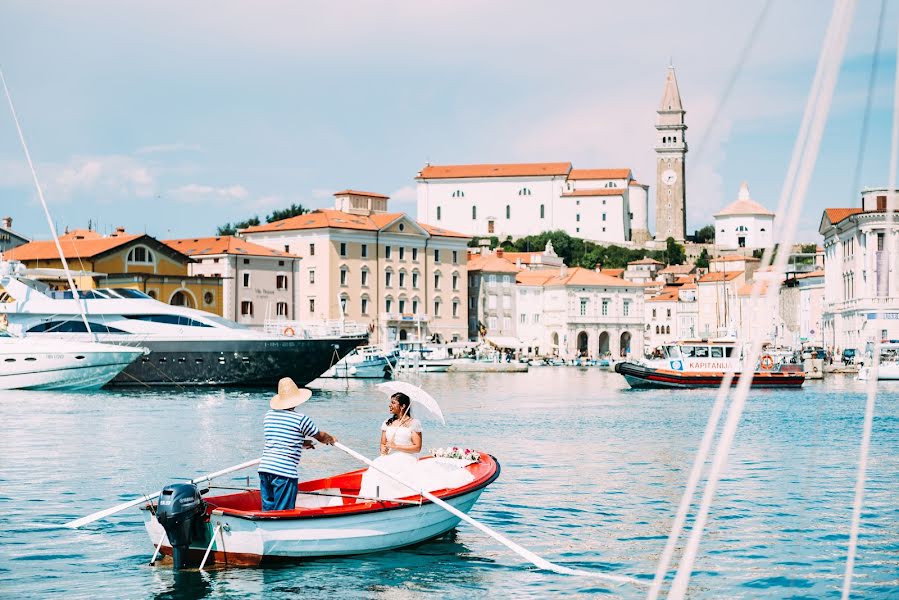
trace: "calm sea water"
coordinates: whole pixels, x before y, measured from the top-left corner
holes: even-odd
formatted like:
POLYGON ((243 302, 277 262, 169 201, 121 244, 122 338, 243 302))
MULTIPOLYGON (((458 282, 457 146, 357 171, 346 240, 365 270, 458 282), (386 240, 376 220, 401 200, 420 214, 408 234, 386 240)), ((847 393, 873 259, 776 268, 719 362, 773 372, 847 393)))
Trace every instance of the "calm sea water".
MULTIPOLYGON (((171 568, 146 565, 153 549, 136 508, 74 532, 59 524, 160 488, 178 478, 214 471, 258 456, 262 446, 261 421, 272 391, 144 389, 87 394, 0 392, 0 595, 11 597, 121 598, 232 597, 441 598, 579 596, 642 597, 646 590, 539 571, 465 523, 441 539, 411 549, 361 557, 320 560, 282 567, 174 573, 171 568)), ((669 392, 627 390, 619 375, 595 370, 544 367, 525 374, 433 374, 414 379, 439 399, 449 423, 445 428, 425 422, 424 447, 461 444, 489 451, 503 464, 501 478, 487 490, 470 514, 551 561, 584 569, 606 570, 651 580, 715 395, 713 391, 669 392)), ((863 383, 835 375, 825 382, 808 382, 802 391, 753 391, 711 514, 691 585, 691 598, 822 598, 839 596, 844 568, 864 408, 863 383)), ((899 385, 883 382, 876 412, 854 590, 858 597, 899 597, 899 385)), ((376 455, 379 423, 386 415, 387 399, 368 382, 320 380, 305 412, 349 446, 370 456, 376 455)), ((303 456, 303 473, 311 477, 358 468, 353 459, 335 449, 320 448, 303 456)), ((241 481, 241 473, 218 483, 241 481)))

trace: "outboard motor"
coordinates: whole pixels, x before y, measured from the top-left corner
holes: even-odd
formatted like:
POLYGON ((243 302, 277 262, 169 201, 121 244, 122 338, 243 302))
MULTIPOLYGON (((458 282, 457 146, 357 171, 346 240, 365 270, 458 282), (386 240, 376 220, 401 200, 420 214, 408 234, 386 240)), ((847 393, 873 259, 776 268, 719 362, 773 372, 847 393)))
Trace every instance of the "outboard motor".
POLYGON ((197 486, 189 483, 180 483, 166 486, 160 494, 156 518, 165 530, 168 539, 173 549, 173 557, 174 569, 182 569, 188 565, 188 550, 191 543, 194 539, 203 537, 206 520, 206 503, 202 500, 200 492, 197 486))

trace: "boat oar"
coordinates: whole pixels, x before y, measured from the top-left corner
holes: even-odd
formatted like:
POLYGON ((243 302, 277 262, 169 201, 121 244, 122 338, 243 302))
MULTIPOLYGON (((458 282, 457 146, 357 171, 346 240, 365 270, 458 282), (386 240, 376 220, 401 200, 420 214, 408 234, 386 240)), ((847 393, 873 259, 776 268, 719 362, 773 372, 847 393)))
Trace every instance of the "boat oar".
MULTIPOLYGON (((120 504, 72 521, 65 524, 65 526, 74 529, 114 514, 157 498, 161 492, 158 492, 150 495, 143 496, 131 501, 120 504)), ((210 480, 229 473, 251 467, 259 463, 261 459, 256 459, 190 480, 189 483, 194 484, 210 480)))
MULTIPOLYGON (((423 490, 419 493, 436 505, 465 521, 502 544, 540 568, 562 574, 594 577, 617 583, 630 583, 648 587, 649 582, 643 582, 630 577, 605 574, 574 569, 552 563, 524 548, 466 514, 429 492, 423 490)), ((381 468, 369 459, 339 442, 334 442, 334 446, 366 464, 371 468, 413 490, 418 487, 381 468)))

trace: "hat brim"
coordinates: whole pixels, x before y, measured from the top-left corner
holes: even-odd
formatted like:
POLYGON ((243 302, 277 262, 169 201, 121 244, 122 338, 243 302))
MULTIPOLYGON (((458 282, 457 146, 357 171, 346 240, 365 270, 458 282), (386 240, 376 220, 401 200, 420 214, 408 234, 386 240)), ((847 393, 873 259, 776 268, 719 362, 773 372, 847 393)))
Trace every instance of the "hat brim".
POLYGON ((306 388, 299 388, 296 392, 286 395, 277 394, 270 400, 270 408, 277 410, 285 410, 296 407, 309 400, 312 396, 312 391, 306 388))

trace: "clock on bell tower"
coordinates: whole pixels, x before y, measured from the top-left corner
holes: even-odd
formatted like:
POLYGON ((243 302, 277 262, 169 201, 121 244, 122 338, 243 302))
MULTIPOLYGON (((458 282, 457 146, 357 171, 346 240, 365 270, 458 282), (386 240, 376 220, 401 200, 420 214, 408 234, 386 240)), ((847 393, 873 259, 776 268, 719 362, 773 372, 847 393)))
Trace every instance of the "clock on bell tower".
POLYGON ((684 241, 686 232, 685 173, 685 156, 688 149, 685 139, 686 126, 684 122, 684 112, 673 65, 668 67, 662 101, 657 112, 657 138, 655 148, 657 156, 656 203, 656 229, 655 240, 665 241, 669 236, 678 241, 684 241))

